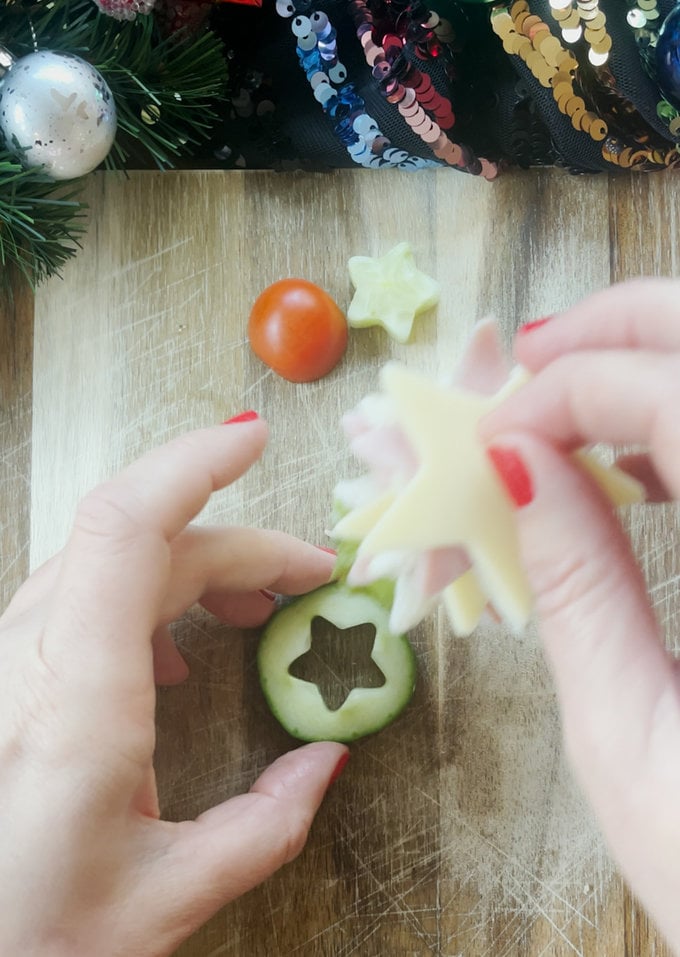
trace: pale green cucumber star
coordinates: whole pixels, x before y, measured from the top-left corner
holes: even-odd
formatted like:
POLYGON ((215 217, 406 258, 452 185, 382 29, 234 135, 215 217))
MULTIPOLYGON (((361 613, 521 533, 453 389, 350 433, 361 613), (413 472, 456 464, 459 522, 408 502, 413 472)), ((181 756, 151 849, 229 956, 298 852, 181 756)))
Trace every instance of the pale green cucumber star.
POLYGON ((401 242, 381 258, 358 256, 350 258, 348 266, 351 280, 356 290, 347 314, 349 325, 356 328, 378 325, 383 327, 393 339, 401 343, 406 343, 411 334, 415 316, 434 306, 439 301, 440 285, 417 268, 411 248, 407 242, 401 242))

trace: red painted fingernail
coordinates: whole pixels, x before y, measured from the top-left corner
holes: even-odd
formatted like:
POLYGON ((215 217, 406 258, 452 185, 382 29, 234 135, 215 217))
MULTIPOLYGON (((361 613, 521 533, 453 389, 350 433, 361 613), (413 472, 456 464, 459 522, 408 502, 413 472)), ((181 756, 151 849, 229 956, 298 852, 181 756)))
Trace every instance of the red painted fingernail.
POLYGON ((222 424, 232 424, 253 421, 259 418, 258 413, 252 410, 248 410, 233 417, 223 422, 222 424))
POLYGON ((323 552, 330 554, 337 557, 337 552, 335 549, 319 545, 314 546, 323 552))
POLYGON ((329 787, 338 780, 345 768, 350 758, 350 752, 346 751, 339 760, 328 782, 328 787, 329 787))
POLYGON ((531 321, 524 324, 518 329, 518 334, 523 335, 536 329, 546 324, 555 316, 550 315, 548 316, 531 321))
POLYGON ((270 601, 275 602, 277 597, 276 594, 266 589, 262 589, 258 591, 261 595, 270 601))
POLYGON ((533 487, 531 478, 520 456, 513 448, 491 447, 487 449, 487 454, 497 473, 514 503, 518 507, 527 506, 533 499, 533 487))

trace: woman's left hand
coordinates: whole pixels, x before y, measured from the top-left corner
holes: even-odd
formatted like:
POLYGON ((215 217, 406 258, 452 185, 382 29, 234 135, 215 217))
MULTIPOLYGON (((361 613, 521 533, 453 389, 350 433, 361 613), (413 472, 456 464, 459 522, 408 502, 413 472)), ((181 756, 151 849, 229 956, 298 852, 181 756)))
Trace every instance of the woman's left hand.
POLYGON ((154 769, 156 679, 170 684, 184 679, 188 669, 171 640, 167 625, 197 601, 226 621, 245 627, 263 623, 275 607, 262 589, 301 594, 328 581, 334 558, 321 550, 280 533, 249 529, 188 526, 213 493, 238 478, 261 453, 266 442, 266 426, 259 420, 190 433, 149 454, 82 499, 67 547, 23 584, 0 621, 0 953, 64 957, 160 957, 170 952, 224 904, 251 888, 300 852, 319 804, 347 750, 338 744, 313 744, 288 753, 265 771, 249 792, 210 809, 193 821, 173 823, 160 820, 154 769))

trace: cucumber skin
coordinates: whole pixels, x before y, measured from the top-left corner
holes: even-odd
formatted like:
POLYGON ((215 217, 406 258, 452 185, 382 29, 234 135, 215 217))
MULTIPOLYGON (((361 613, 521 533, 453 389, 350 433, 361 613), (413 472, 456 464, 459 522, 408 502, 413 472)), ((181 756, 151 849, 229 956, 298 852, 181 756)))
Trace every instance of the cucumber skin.
MULTIPOLYGON (((386 623, 390 615, 384 605, 365 589, 351 589, 342 583, 333 583, 295 599, 274 615, 263 631, 258 648, 257 661, 260 683, 264 696, 273 715, 292 737, 307 742, 327 740, 350 743, 381 730, 396 719, 408 705, 415 690, 417 671, 416 655, 406 635, 393 635, 387 631, 386 623), (333 731, 322 734, 305 722, 305 715, 299 715, 300 721, 284 717, 275 689, 280 685, 278 679, 270 681, 270 665, 266 658, 273 644, 280 644, 279 629, 281 625, 280 618, 300 617, 300 631, 296 632, 296 638, 309 639, 312 619, 321 616, 333 623, 332 607, 340 603, 343 611, 355 598, 371 604, 374 613, 372 617, 355 618, 350 625, 373 624, 376 628, 376 637, 371 656, 380 640, 383 651, 386 643, 395 642, 403 665, 391 682, 387 673, 385 685, 375 689, 355 689, 349 694, 355 696, 362 691, 373 693, 373 698, 384 689, 389 693, 400 676, 405 677, 396 706, 372 722, 366 722, 357 730, 348 725, 346 708, 349 697, 337 711, 331 712, 324 703, 316 685, 294 678, 288 674, 289 665, 310 646, 308 642, 301 648, 296 649, 285 666, 281 681, 299 682, 298 686, 308 686, 307 693, 317 693, 320 703, 317 717, 328 720, 329 715, 335 716, 333 723, 339 725, 333 731), (332 608, 324 615, 325 603, 332 608), (305 609, 306 604, 313 609, 311 613, 305 609)), ((353 710, 361 710, 353 701, 353 710)))

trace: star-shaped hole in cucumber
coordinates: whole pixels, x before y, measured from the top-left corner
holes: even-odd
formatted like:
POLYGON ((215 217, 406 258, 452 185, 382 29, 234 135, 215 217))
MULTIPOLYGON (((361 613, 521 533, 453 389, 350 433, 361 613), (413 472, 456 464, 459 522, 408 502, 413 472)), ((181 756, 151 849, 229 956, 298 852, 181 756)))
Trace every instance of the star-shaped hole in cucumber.
POLYGON ((405 634, 393 634, 389 629, 389 610, 378 598, 364 590, 352 590, 339 581, 296 599, 278 611, 269 621, 260 639, 257 658, 261 688, 273 714, 292 736, 305 741, 331 740, 349 742, 380 730, 396 718, 410 701, 414 690, 417 666, 414 652, 405 634), (319 620, 331 624, 336 636, 325 639, 320 633, 322 654, 313 649, 312 624, 319 620), (317 681, 328 691, 328 671, 333 674, 344 699, 338 705, 337 696, 332 699, 334 710, 328 704, 317 681), (291 665, 304 659, 321 671, 312 673, 316 681, 292 674, 291 665), (376 671, 366 665, 371 659, 380 677, 380 684, 366 687, 370 675, 376 676, 376 671), (358 630, 360 655, 348 633, 356 635, 358 630), (354 669, 347 667, 353 655, 356 661, 354 669), (329 665, 323 664, 327 649, 329 665), (360 679, 364 686, 355 685, 360 679))
POLYGON ((385 676, 371 657, 376 631, 373 624, 364 624, 343 629, 338 628, 319 615, 311 623, 311 648, 292 663, 289 671, 293 676, 316 684, 327 707, 332 711, 339 710, 353 688, 376 688, 385 685, 385 676))

